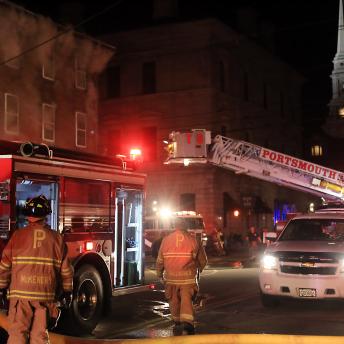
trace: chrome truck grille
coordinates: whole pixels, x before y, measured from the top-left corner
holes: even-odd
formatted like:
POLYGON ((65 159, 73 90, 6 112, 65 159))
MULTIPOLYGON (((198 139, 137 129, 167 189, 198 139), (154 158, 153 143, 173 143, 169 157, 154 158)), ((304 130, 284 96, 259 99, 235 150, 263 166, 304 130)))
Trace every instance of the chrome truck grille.
POLYGON ((339 262, 343 256, 342 254, 329 252, 294 252, 276 252, 277 257, 278 255, 280 266, 280 270, 282 273, 307 275, 311 274, 324 275, 335 275, 336 273, 339 262))

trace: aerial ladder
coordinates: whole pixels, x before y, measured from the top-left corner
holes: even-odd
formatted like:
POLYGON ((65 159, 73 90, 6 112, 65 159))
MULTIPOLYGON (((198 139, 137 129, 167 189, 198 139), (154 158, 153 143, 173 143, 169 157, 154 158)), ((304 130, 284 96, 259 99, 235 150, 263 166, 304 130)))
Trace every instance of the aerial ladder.
POLYGON ((240 140, 218 135, 211 139, 211 132, 204 129, 194 129, 189 132, 172 132, 169 137, 169 141, 166 141, 168 154, 165 164, 181 163, 187 166, 191 164, 202 164, 206 163, 225 168, 233 171, 237 174, 243 174, 290 188, 310 193, 320 197, 323 197, 325 201, 340 201, 344 200, 344 173, 289 155, 247 142, 240 140))

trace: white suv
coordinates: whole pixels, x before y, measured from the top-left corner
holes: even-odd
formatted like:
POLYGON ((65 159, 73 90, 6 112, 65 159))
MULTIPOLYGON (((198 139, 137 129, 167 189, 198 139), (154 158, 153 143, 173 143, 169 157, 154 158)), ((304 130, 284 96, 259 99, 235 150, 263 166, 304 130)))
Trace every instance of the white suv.
POLYGON ((268 247, 264 253, 260 266, 259 280, 262 302, 264 306, 271 306, 276 304, 279 298, 286 297, 305 299, 344 298, 344 209, 331 211, 327 209, 311 214, 297 216, 290 220, 276 241, 268 247))

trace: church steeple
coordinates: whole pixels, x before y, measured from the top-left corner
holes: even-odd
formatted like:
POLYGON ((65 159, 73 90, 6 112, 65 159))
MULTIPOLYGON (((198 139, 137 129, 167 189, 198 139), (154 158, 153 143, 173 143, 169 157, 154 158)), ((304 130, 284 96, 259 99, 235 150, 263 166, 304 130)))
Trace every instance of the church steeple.
POLYGON ((338 30, 337 50, 337 52, 335 58, 336 59, 343 57, 344 51, 344 31, 343 12, 343 7, 342 0, 340 0, 339 3, 339 11, 338 30))
POLYGON ((337 41, 337 51, 335 56, 333 60, 333 70, 331 75, 332 83, 332 98, 329 104, 329 116, 325 126, 325 130, 331 135, 338 137, 344 137, 344 31, 343 8, 343 0, 339 0, 338 34, 337 41))

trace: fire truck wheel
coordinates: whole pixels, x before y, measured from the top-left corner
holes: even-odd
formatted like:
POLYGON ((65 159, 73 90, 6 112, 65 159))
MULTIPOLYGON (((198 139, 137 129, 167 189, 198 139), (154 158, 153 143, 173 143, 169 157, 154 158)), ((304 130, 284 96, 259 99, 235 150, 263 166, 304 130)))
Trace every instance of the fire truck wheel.
POLYGON ((261 292, 260 295, 262 305, 267 308, 276 307, 277 307, 279 303, 279 299, 275 296, 265 294, 261 292))
POLYGON ((74 281, 75 285, 72 306, 71 308, 75 322, 83 333, 90 333, 96 326, 102 316, 104 304, 104 292, 101 277, 98 271, 91 265, 84 265, 76 271, 74 281))

